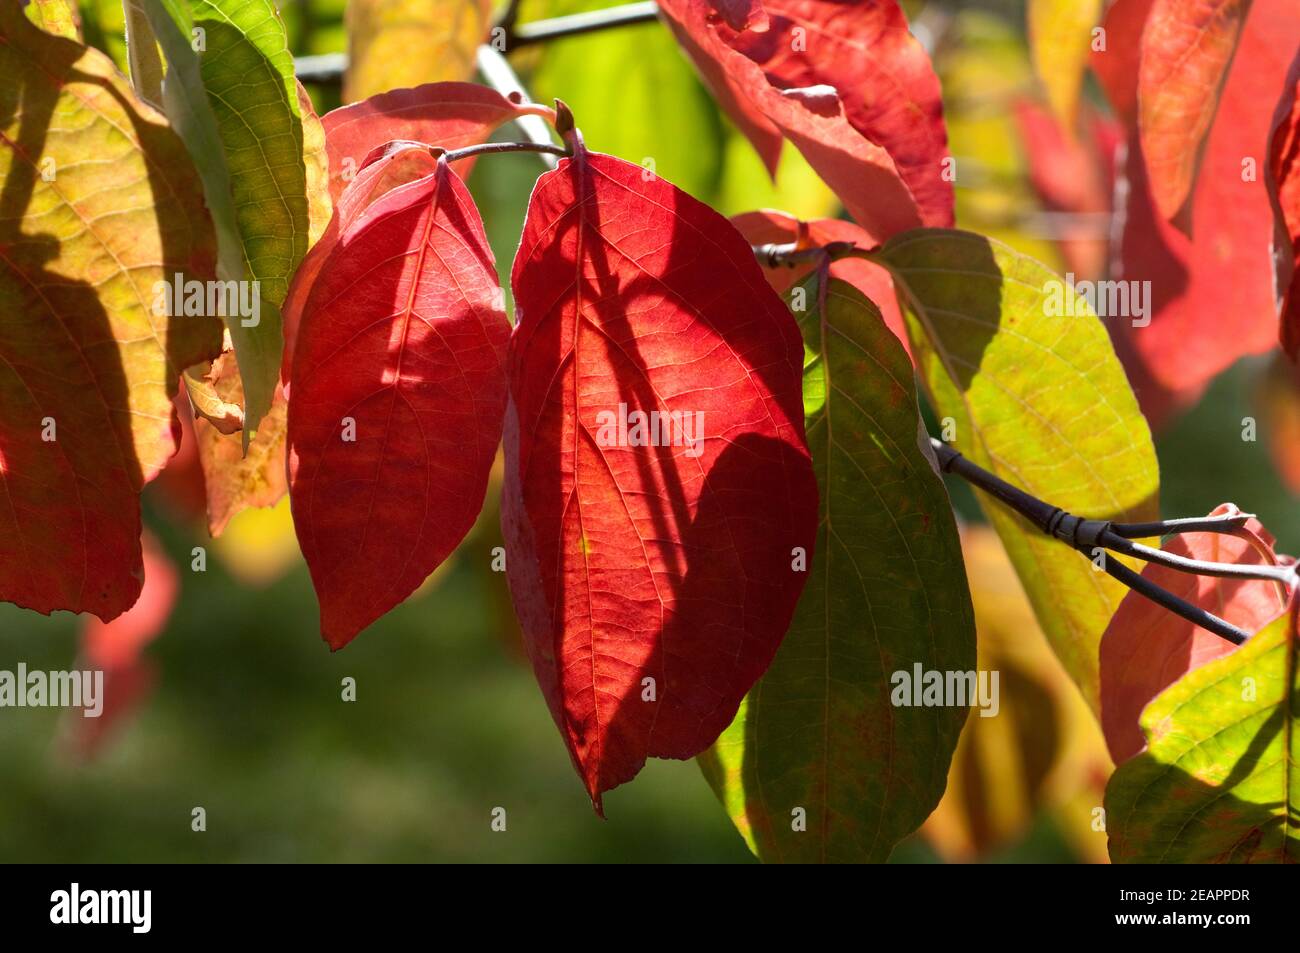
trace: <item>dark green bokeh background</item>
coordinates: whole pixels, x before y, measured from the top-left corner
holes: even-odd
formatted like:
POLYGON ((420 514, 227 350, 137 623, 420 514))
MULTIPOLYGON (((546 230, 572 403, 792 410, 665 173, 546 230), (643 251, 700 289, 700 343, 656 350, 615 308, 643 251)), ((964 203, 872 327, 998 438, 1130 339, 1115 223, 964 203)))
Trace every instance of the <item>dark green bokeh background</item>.
MULTIPOLYGON (((68 715, 51 709, 0 709, 0 861, 752 861, 694 763, 652 761, 635 781, 606 795, 607 820, 596 819, 512 632, 502 632, 502 594, 483 554, 498 542, 493 524, 433 592, 398 607, 341 653, 331 654, 318 636, 316 600, 302 562, 267 589, 251 588, 233 579, 214 557, 203 574, 189 572, 190 548, 206 541, 190 527, 178 525, 151 494, 146 516, 181 572, 182 595, 166 631, 148 651, 160 673, 156 692, 94 762, 76 762, 59 742, 68 715), (342 702, 340 682, 346 675, 357 679, 357 702, 342 702), (207 831, 191 832, 191 809, 206 808, 207 831), (489 829, 495 807, 507 810, 507 831, 489 829)), ((1197 515, 1228 499, 1259 514, 1287 552, 1300 551, 1300 514, 1273 472, 1263 442, 1242 441, 1242 419, 1254 413, 1249 397, 1260 363, 1244 362, 1217 381, 1197 407, 1158 438, 1165 515, 1197 515)), ((690 108, 666 106, 654 119, 675 130, 713 130, 718 139, 694 150, 664 150, 659 171, 719 205, 736 202, 735 175, 724 195, 723 172, 731 133, 707 102, 702 109, 688 69, 676 61, 631 69, 649 91, 684 88, 690 108)), ((503 156, 480 162, 473 184, 506 282, 537 160, 532 156, 503 156)), ((0 669, 68 669, 75 664, 79 621, 63 612, 52 619, 0 604, 0 669)), ((285 4, 296 50, 313 53, 342 48, 341 0, 285 4)), ((606 138, 639 152, 652 119, 627 117, 588 88, 589 143, 606 138)), ((1044 820, 995 860, 1073 860, 1063 838, 1044 820)), ((559 55, 569 70, 615 70, 620 56, 586 56, 579 45, 559 55)), ((934 860, 929 848, 916 838, 897 849, 894 860, 934 860)), ((953 487, 958 509, 966 518, 978 518, 968 491, 953 487)), ((1019 29, 1014 4, 984 4, 1010 12, 1009 29, 1019 29)), ((634 31, 610 42, 635 52, 634 31)), ((314 90, 323 105, 330 105, 331 90, 314 90)), ((596 87, 612 78, 574 78, 596 87)), ((644 37, 661 28, 636 27, 644 37)))

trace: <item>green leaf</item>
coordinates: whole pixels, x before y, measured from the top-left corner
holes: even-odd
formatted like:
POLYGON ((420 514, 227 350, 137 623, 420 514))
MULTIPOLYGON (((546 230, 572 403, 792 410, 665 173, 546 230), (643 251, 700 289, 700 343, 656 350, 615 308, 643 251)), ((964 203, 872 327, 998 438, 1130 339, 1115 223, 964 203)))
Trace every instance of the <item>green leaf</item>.
MULTIPOLYGON (((879 250, 879 259, 892 271, 920 373, 937 412, 955 429, 954 446, 974 462, 1024 490, 1078 516, 1110 520, 1141 520, 1157 518, 1158 466, 1150 434, 1104 328, 1084 299, 1070 291, 1047 267, 1001 244, 968 232, 920 228, 896 237, 879 250), (1068 301, 1070 316, 1055 314, 1068 301)), ((1127 590, 1063 543, 1047 537, 1022 518, 981 495, 981 503, 1010 555, 1048 640, 1094 711, 1098 711, 1098 650, 1101 633, 1127 590)))
POLYGON ((671 34, 657 23, 565 39, 547 45, 529 86, 540 103, 559 96, 570 107, 589 147, 638 163, 704 201, 710 201, 720 184, 724 128, 718 109, 679 50, 671 34))
POLYGON ((1186 674, 1154 699, 1143 712, 1140 723, 1147 740, 1147 749, 1118 768, 1108 784, 1105 801, 1110 855, 1114 862, 1153 863, 1294 863, 1300 860, 1300 734, 1295 727, 1300 714, 1300 678, 1297 666, 1297 610, 1294 602, 1291 609, 1263 628, 1238 649, 1186 674))
POLYGON ((308 206, 303 148, 303 125, 293 73, 293 59, 286 46, 284 28, 270 0, 147 0, 146 11, 170 66, 163 94, 168 115, 182 136, 200 172, 218 236, 220 276, 227 280, 256 280, 260 287, 260 314, 257 324, 245 327, 243 315, 226 316, 244 387, 246 441, 269 409, 280 368, 282 341, 280 309, 291 277, 306 250, 308 238, 308 206))
POLYGON ((967 713, 967 707, 894 707, 890 678, 897 672, 974 670, 974 621, 957 531, 947 494, 926 450, 909 359, 873 304, 851 285, 834 279, 828 284, 824 308, 816 301, 817 275, 792 291, 796 307, 801 291, 809 308, 798 315, 805 342, 804 390, 807 431, 820 491, 820 524, 808 581, 791 626, 771 667, 748 695, 733 723, 700 761, 704 773, 753 851, 764 861, 885 861, 896 843, 922 823, 943 794, 949 763, 967 713), (806 830, 795 830, 798 808, 806 813, 806 830))

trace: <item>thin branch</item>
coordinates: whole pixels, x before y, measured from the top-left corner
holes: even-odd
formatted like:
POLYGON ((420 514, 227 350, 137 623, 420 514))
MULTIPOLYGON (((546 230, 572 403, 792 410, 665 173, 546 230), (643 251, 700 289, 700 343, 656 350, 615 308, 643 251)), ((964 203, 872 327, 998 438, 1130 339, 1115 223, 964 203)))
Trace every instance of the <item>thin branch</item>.
POLYGON ((1168 520, 1137 523, 1112 523, 1110 528, 1116 535, 1129 539, 1147 538, 1192 532, 1203 532, 1233 534, 1244 528, 1247 522, 1254 518, 1254 514, 1239 514, 1216 516, 1172 519, 1168 520))
POLYGON ((1102 534, 1100 542, 1108 549, 1181 572, 1222 578, 1269 579, 1287 585, 1295 584, 1296 570, 1291 566, 1234 564, 1197 560, 1132 542, 1108 530, 1102 534))
POLYGON ((1211 613, 1183 600, 1134 571, 1117 559, 1103 559, 1102 568, 1119 582, 1153 602, 1236 645, 1241 645, 1250 637, 1248 633, 1211 613))
MULTIPOLYGON (((1079 518, 1012 485, 970 461, 947 444, 932 437, 930 443, 942 470, 959 476, 1017 512, 1046 534, 1063 541, 1091 557, 1098 548, 1109 549, 1178 570, 1201 575, 1269 580, 1293 587, 1297 583, 1296 568, 1275 566, 1242 566, 1191 559, 1131 542, 1116 532, 1108 521, 1079 518)), ((1103 558, 1101 568, 1130 589, 1201 627, 1235 644, 1241 644, 1249 637, 1248 633, 1157 585, 1116 559, 1103 558)), ((1204 520, 1178 520, 1165 523, 1121 524, 1126 532, 1170 526, 1177 526, 1176 532, 1191 531, 1190 525, 1212 525, 1211 531, 1224 531, 1225 521, 1208 518, 1204 520)))
POLYGON ((769 268, 784 267, 793 267, 804 263, 838 259, 854 253, 856 249, 851 242, 832 242, 821 246, 801 247, 796 243, 772 243, 752 246, 753 253, 769 268))
POLYGON ((624 26, 640 24, 657 20, 658 5, 652 2, 638 2, 610 8, 509 26, 504 23, 499 24, 506 28, 504 49, 512 50, 529 45, 624 26))
MULTIPOLYGON (((591 12, 546 19, 518 25, 518 2, 511 2, 494 27, 501 32, 479 49, 479 70, 483 71, 483 50, 488 49, 500 56, 501 49, 508 51, 557 39, 653 21, 657 18, 657 5, 653 2, 638 2, 591 12)), ((345 53, 295 57, 295 74, 300 81, 322 84, 340 84, 349 63, 345 53)))
POLYGON ((563 157, 570 154, 565 148, 549 143, 523 142, 489 142, 472 145, 455 150, 444 151, 443 155, 449 162, 480 155, 519 152, 531 152, 563 157))

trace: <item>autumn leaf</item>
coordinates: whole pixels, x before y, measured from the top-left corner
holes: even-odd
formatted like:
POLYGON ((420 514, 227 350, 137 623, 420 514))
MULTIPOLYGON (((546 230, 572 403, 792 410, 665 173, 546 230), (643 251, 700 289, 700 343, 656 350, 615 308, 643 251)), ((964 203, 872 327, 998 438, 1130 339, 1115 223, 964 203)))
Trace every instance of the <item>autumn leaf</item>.
POLYGON ((282 351, 281 307, 291 278, 307 248, 308 216, 301 108, 283 24, 272 0, 146 0, 145 12, 168 61, 171 79, 162 87, 165 109, 187 146, 202 179, 205 197, 216 227, 219 252, 218 270, 223 281, 253 282, 247 299, 241 292, 238 309, 226 306, 223 313, 239 365, 245 400, 245 443, 269 410, 278 377, 282 351), (196 50, 194 36, 202 37, 202 49, 196 50))
POLYGON ((213 357, 220 347, 220 322, 204 318, 172 319, 154 310, 154 286, 177 272, 211 276, 215 251, 198 181, 182 144, 158 113, 139 102, 106 55, 44 32, 27 21, 17 4, 0 4, 0 177, 5 184, 0 210, 0 483, 10 503, 0 516, 0 598, 45 613, 58 609, 91 612, 108 622, 132 606, 141 590, 139 489, 160 471, 177 448, 179 430, 172 403, 182 368, 213 357))
POLYGON ((281 377, 287 393, 303 310, 319 273, 348 227, 376 200, 399 186, 421 179, 435 172, 437 161, 428 149, 406 148, 397 150, 363 168, 351 186, 344 190, 332 208, 332 215, 321 237, 309 250, 293 279, 283 312, 285 340, 281 377))
MULTIPOLYGON (((534 104, 516 103, 489 87, 463 82, 438 82, 407 89, 394 89, 327 113, 322 119, 327 142, 331 197, 336 203, 343 191, 356 176, 368 155, 377 147, 394 140, 428 143, 450 150, 486 141, 497 127, 526 114, 553 118, 552 109, 534 104)), ((453 166, 462 177, 467 175, 471 160, 465 159, 453 166)))
MULTIPOLYGON (((1145 744, 1138 719, 1148 702, 1186 673, 1233 650, 1232 643, 1159 606, 1133 591, 1124 598, 1103 636, 1100 651, 1102 724, 1112 758, 1119 764, 1139 752, 1145 744)), ((1149 563, 1141 571, 1151 582, 1251 633, 1261 628, 1286 608, 1286 592, 1275 582, 1200 576, 1149 563)), ((1190 533, 1171 538, 1163 549, 1176 555, 1213 562, 1241 565, 1275 565, 1274 538, 1253 518, 1238 534, 1190 533)), ((1233 504, 1222 504, 1209 514, 1213 516, 1241 513, 1233 504)))
POLYGON ((603 792, 634 777, 648 757, 689 758, 705 750, 731 721, 743 696, 772 661, 808 574, 795 568, 812 554, 818 495, 802 429, 800 333, 789 313, 765 282, 747 243, 720 215, 636 165, 581 148, 537 181, 511 277, 518 321, 509 345, 511 399, 505 430, 506 470, 502 518, 511 591, 539 683, 598 812, 603 792))
MULTIPOLYGON (((200 418, 195 421, 195 435, 206 488, 208 529, 212 536, 220 536, 231 518, 247 507, 273 506, 287 491, 285 467, 287 404, 281 388, 277 388, 270 407, 260 425, 256 436, 245 450, 237 431, 224 431, 215 421, 200 418)), ((243 399, 242 382, 231 351, 214 360, 205 391, 227 406, 238 406, 243 399)))
POLYGON ((865 138, 886 150, 915 201, 922 224, 943 227, 953 225, 953 179, 944 175, 949 158, 939 84, 923 46, 912 36, 904 13, 893 0, 879 0, 869 3, 844 3, 831 0, 764 0, 763 7, 769 18, 767 30, 738 32, 714 26, 721 39, 760 66, 767 81, 780 90, 807 89, 825 85, 837 90, 848 122, 865 138))
POLYGON ((1300 733, 1294 724, 1300 715, 1300 668, 1296 664, 1299 640, 1294 596, 1290 606, 1236 649, 1189 672, 1158 695, 1142 712, 1140 723, 1147 749, 1119 766, 1108 785, 1105 800, 1110 856, 1117 863, 1294 863, 1300 854, 1300 830, 1294 821, 1300 809, 1300 733))
POLYGON ((1205 145, 1201 171, 1191 198, 1193 231, 1190 237, 1166 221, 1155 205, 1139 136, 1130 136, 1127 164, 1116 194, 1126 196, 1115 277, 1146 298, 1143 313, 1118 314, 1112 327, 1158 384, 1174 394, 1199 392, 1208 381, 1243 355, 1264 353, 1277 341, 1277 307, 1273 292, 1274 270, 1269 251, 1274 237, 1274 213, 1265 182, 1270 133, 1275 105, 1300 38, 1300 6, 1288 0, 1255 0, 1240 38, 1237 56, 1221 93, 1217 113, 1205 145))
MULTIPOLYGON (((284 380, 278 382, 269 408, 250 443, 231 435, 241 428, 227 419, 243 404, 243 384, 233 352, 227 349, 207 370, 200 383, 187 379, 187 392, 199 418, 194 422, 194 433, 204 477, 208 530, 214 538, 220 536, 231 519, 247 507, 271 507, 287 492, 286 469, 287 400, 284 380)), ((303 121, 306 192, 308 200, 308 256, 312 255, 332 220, 324 130, 301 83, 296 87, 303 121)), ((284 307, 285 367, 290 367, 293 339, 297 332, 300 304, 292 299, 304 271, 310 270, 313 278, 319 266, 311 270, 305 257, 292 282, 284 307)))
POLYGON ((383 195, 352 221, 322 267, 305 305, 294 356, 288 419, 289 482, 295 528, 321 604, 321 635, 336 650, 414 591, 463 538, 479 512, 499 437, 505 398, 503 363, 508 329, 492 258, 478 214, 466 189, 444 159, 428 176, 383 195))
POLYGON ((1269 152, 1268 184, 1275 214, 1273 257, 1276 273, 1275 287, 1278 295, 1282 346, 1293 361, 1300 361, 1300 53, 1291 65, 1273 118, 1269 152))
POLYGON ((27 5, 26 12, 30 20, 48 33, 75 41, 80 42, 79 21, 75 0, 33 0, 27 5))
MULTIPOLYGON (((724 108, 743 129, 754 124, 754 116, 761 116, 765 124, 757 144, 775 154, 770 131, 775 129, 796 146, 822 178, 836 192, 853 218, 877 241, 923 223, 923 212, 887 149, 871 140, 850 122, 852 100, 827 81, 787 89, 767 77, 763 66, 728 41, 727 27, 712 15, 708 0, 665 0, 658 9, 724 108)), ((774 169, 774 158, 769 159, 769 169, 774 169)))
POLYGON ((804 338, 804 410, 820 498, 818 533, 808 581, 788 633, 771 665, 747 696, 735 720, 700 761, 703 772, 752 850, 765 862, 884 862, 898 841, 916 829, 938 802, 946 783, 947 767, 973 699, 942 707, 897 705, 900 674, 912 680, 915 671, 964 672, 975 668, 975 632, 969 594, 963 584, 961 548, 948 496, 925 443, 910 360, 872 302, 850 284, 831 278, 823 292, 816 273, 799 285, 808 307, 796 312, 804 338))
MULTIPOLYGON (((956 448, 981 467, 1068 512, 1094 519, 1151 519, 1157 517, 1158 469, 1150 434, 1100 321, 1085 300, 1045 267, 1007 247, 971 233, 926 229, 899 236, 881 248, 878 259, 891 270, 904 312, 918 369, 937 413, 951 432, 956 448)), ((1098 706, 1097 649, 1102 632, 1126 590, 1089 561, 1002 506, 981 497, 981 503, 1005 545, 1043 629, 1061 661, 1095 711, 1098 706)))
POLYGON ((1196 180, 1202 147, 1214 120, 1219 95, 1251 5, 1251 0, 1154 0, 1142 32, 1137 91, 1138 127, 1156 208, 1164 219, 1173 220, 1187 201, 1196 180))
POLYGON ((1107 98, 1118 117, 1126 125, 1135 126, 1137 121, 1139 64, 1142 53, 1142 32, 1155 0, 1114 0, 1107 8, 1101 24, 1103 42, 1092 49, 1089 64, 1106 93, 1107 98))
POLYGON ((1102 12, 1102 0, 1029 0, 1026 7, 1030 48, 1035 70, 1044 89, 1052 111, 1067 136, 1072 136, 1076 127, 1081 86, 1093 38, 1092 31, 1102 12))
POLYGON ((492 10, 489 0, 350 0, 346 7, 349 59, 344 85, 344 100, 351 103, 400 87, 447 80, 456 81, 468 79, 474 72, 476 49, 485 40, 492 10))

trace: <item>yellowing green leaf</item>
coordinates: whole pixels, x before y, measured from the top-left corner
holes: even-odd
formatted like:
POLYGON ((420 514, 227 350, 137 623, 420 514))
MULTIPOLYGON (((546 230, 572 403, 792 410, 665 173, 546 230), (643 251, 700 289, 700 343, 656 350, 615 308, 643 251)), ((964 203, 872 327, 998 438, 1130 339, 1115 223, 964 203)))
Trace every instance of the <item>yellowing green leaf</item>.
POLYGON ((445 80, 467 80, 474 72, 478 45, 485 41, 491 13, 489 0, 350 0, 345 11, 348 31, 349 65, 344 84, 344 103, 355 102, 389 90, 445 80))
POLYGON ((938 802, 968 707, 894 706, 897 673, 971 671, 975 662, 974 622, 955 523, 945 489, 920 441, 923 437, 909 359, 875 306, 851 285, 832 279, 820 307, 815 274, 802 286, 809 308, 798 315, 805 342, 805 399, 807 432, 820 492, 820 523, 808 582, 775 660, 747 697, 732 725, 700 760, 706 776, 754 852, 764 861, 884 861, 901 838, 917 828, 938 802))
POLYGON ((1111 859, 1120 863, 1296 863, 1300 858, 1300 684, 1296 609, 1294 605, 1231 653, 1190 672, 1159 695, 1145 709, 1140 720, 1148 748, 1119 767, 1107 787, 1106 807, 1111 859))
MULTIPOLYGON (((1099 519, 1153 519, 1157 517, 1158 468, 1150 434, 1104 328, 1087 303, 1047 268, 1003 245, 968 232, 922 228, 899 236, 883 246, 879 256, 894 276, 919 371, 937 411, 955 427, 955 446, 975 463, 1028 492, 1078 516, 1099 519)), ((1090 562, 1001 505, 980 500, 1005 545, 1049 641, 1094 711, 1098 710, 1098 647, 1102 632, 1126 590, 1090 562)))
POLYGON ((145 0, 150 22, 167 58, 170 71, 163 93, 168 114, 184 140, 203 179, 205 196, 218 232, 220 277, 230 281, 257 281, 259 314, 225 314, 243 382, 245 400, 245 434, 250 436, 269 409, 279 373, 283 343, 279 308, 287 292, 288 282, 306 250, 309 230, 302 120, 293 67, 282 24, 271 0, 145 0))

